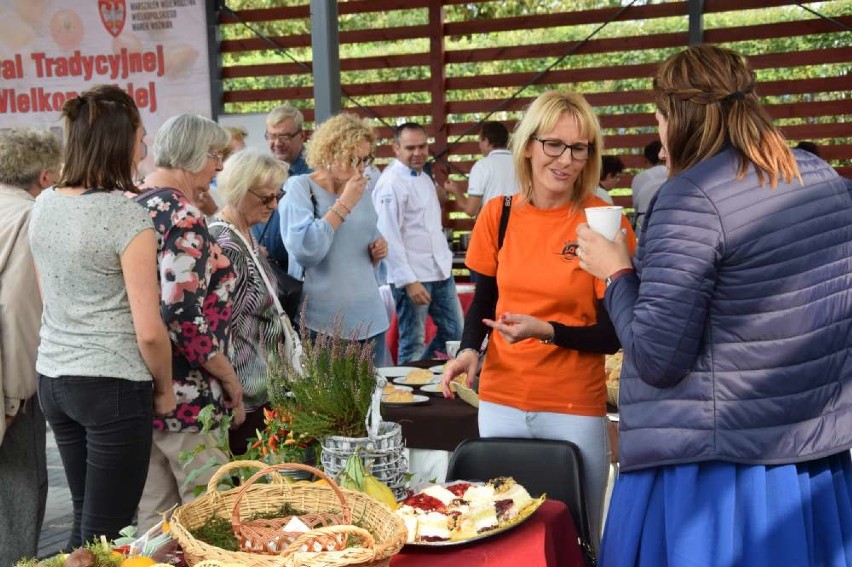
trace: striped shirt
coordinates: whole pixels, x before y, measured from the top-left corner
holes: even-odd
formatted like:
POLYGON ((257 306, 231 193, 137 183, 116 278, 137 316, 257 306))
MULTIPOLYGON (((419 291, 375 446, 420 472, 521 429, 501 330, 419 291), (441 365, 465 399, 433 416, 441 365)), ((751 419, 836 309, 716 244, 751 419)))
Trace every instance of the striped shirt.
MULTIPOLYGON (((225 226, 213 224, 224 221, 218 217, 211 222, 210 232, 216 239, 224 254, 230 261, 236 276, 236 285, 233 293, 232 336, 233 353, 231 361, 243 387, 246 411, 254 411, 268 401, 268 358, 283 341, 283 330, 271 296, 243 240, 232 234, 231 225, 225 226)), ((275 277, 267 261, 259 251, 255 251, 271 283, 275 286, 275 277)))

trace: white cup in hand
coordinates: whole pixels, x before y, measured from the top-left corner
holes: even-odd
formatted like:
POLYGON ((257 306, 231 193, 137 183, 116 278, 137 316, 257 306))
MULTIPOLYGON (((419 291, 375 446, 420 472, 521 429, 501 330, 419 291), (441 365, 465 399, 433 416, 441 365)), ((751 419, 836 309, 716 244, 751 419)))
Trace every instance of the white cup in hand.
POLYGON ((446 354, 451 358, 455 358, 457 354, 460 347, 460 340, 452 340, 450 341, 446 341, 445 346, 446 354))
POLYGON ((585 211, 587 222, 590 228, 612 241, 620 230, 621 224, 623 207, 619 206, 586 207, 585 211))

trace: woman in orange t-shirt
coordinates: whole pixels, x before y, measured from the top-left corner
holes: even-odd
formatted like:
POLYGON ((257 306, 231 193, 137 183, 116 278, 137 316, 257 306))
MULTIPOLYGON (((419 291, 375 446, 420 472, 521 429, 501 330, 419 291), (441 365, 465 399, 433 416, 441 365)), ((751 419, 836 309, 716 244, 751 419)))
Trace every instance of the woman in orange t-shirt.
MULTIPOLYGON (((498 331, 490 335, 480 379, 479 431, 483 437, 502 437, 563 439, 579 445, 583 461, 583 478, 594 549, 598 548, 609 459, 605 406, 606 400, 604 354, 618 351, 619 342, 601 301, 605 285, 580 268, 576 254, 577 226, 585 221, 584 207, 608 205, 593 194, 600 175, 602 142, 599 124, 591 107, 581 95, 551 90, 537 97, 519 123, 511 143, 521 193, 513 197, 502 248, 498 241, 504 199, 493 199, 485 205, 474 228, 466 260, 467 266, 481 275, 466 319, 460 352, 447 366, 443 377, 444 395, 453 397, 447 383, 464 371, 470 384, 478 366, 480 345, 490 329, 498 331)), ((631 231, 625 217, 621 226, 631 231)))

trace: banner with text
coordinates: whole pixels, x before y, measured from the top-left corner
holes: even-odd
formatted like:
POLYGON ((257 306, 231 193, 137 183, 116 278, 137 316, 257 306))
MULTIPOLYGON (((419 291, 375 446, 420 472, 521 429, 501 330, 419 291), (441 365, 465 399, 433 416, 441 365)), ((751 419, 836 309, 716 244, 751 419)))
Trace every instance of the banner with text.
MULTIPOLYGON (((0 128, 37 127, 62 128, 61 109, 65 101, 97 84, 115 84, 132 96, 139 108, 147 134, 145 140, 150 144, 159 126, 168 118, 176 114, 189 112, 211 117, 210 89, 205 0, 4 0, 0 9, 0 128)), ((150 168, 150 155, 141 166, 144 171, 150 168)))

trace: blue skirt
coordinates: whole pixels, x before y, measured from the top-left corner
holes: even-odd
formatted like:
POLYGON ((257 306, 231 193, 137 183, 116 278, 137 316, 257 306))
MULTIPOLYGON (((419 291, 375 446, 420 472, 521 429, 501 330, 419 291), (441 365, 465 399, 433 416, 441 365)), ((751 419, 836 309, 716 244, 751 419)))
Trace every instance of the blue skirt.
POLYGON ((771 466, 711 462, 658 467, 621 474, 615 485, 608 514, 599 560, 600 567, 646 566, 651 567, 732 567, 736 566, 845 567, 852 565, 852 462, 848 450, 826 458, 795 464, 771 466))

